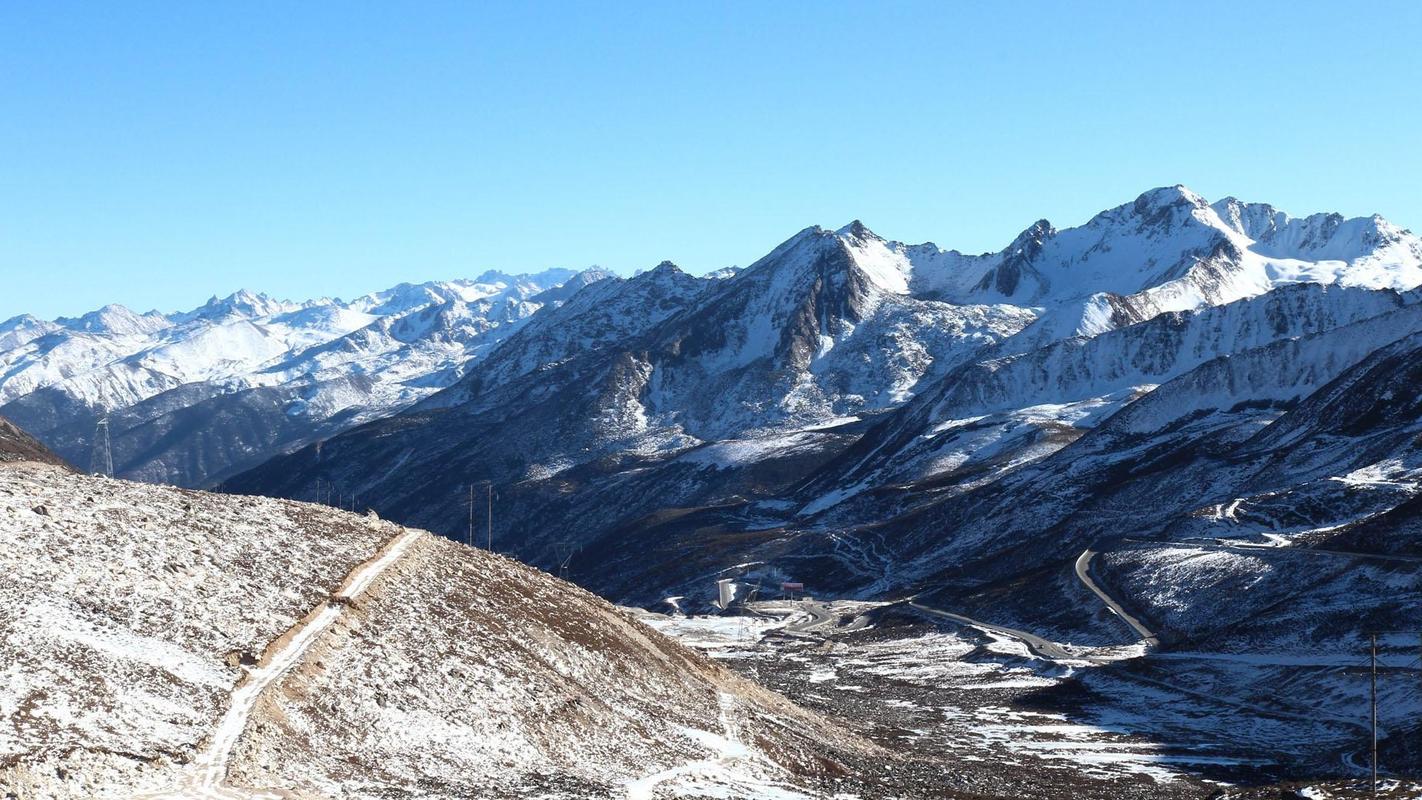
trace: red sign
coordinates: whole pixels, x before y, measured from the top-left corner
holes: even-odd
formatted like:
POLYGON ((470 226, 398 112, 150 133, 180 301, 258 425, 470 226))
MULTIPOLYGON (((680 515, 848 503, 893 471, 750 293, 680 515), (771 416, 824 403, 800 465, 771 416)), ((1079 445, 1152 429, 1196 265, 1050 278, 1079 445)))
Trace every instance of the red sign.
POLYGON ((801 582, 782 582, 781 587, 783 591, 804 591, 804 584, 801 582))

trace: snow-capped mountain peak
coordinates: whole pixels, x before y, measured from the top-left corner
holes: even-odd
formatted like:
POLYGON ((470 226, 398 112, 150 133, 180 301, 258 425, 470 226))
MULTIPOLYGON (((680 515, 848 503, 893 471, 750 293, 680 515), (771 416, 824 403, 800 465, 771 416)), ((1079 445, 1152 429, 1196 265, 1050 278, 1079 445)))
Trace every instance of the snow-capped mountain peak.
MULTIPOLYGON (((479 279, 404 284, 345 303, 331 298, 295 304, 245 289, 185 312, 140 314, 114 304, 77 318, 46 322, 19 316, 0 331, 0 406, 78 463, 88 464, 88 444, 98 418, 110 415, 120 471, 163 482, 196 483, 237 459, 264 459, 275 443, 314 435, 328 424, 347 425, 409 405, 458 379, 467 363, 481 356, 542 306, 562 302, 567 296, 549 292, 575 273, 554 269, 534 276, 487 273, 479 279), (127 431, 156 431, 167 425, 187 425, 167 418, 173 413, 204 419, 207 446, 221 450, 196 459, 183 456, 177 469, 163 461, 165 448, 198 445, 184 440, 147 441, 128 452, 127 431), (220 408, 229 408, 236 426, 224 427, 220 408)), ((581 277, 583 285, 604 276, 593 273, 581 277)))
POLYGON ((58 325, 73 331, 80 332, 121 336, 150 334, 168 327, 172 324, 167 318, 155 311, 139 314, 120 304, 110 304, 77 318, 60 318, 55 321, 58 325))
POLYGON ((1057 233, 1048 220, 1041 219, 1018 235, 1000 255, 1000 263, 983 275, 975 288, 981 292, 996 294, 1008 298, 1022 294, 1031 299, 1037 298, 1051 286, 1049 280, 1038 272, 1034 266, 1041 254, 1047 240, 1057 233))
POLYGON ((60 325, 56 323, 40 319, 29 314, 22 314, 0 323, 0 351, 5 351, 19 347, 39 337, 62 329, 60 325))
POLYGON ((842 237, 852 237, 857 239, 880 238, 861 221, 856 219, 836 230, 836 234, 842 237))
POLYGON ((1422 274, 1417 271, 1422 261, 1422 239, 1378 215, 1350 219, 1336 213, 1320 213, 1297 219, 1267 204, 1242 202, 1229 196, 1212 206, 1224 226, 1246 240, 1245 249, 1267 259, 1342 263, 1329 265, 1323 277, 1350 285, 1403 289, 1416 285, 1422 274))
POLYGON ((654 267, 646 270, 640 270, 634 274, 633 279, 641 278, 643 276, 652 276, 648 279, 659 280, 686 274, 680 267, 670 260, 663 260, 654 267))
POLYGON ((873 232, 857 219, 836 231, 835 235, 850 254, 852 264, 880 289, 895 294, 905 295, 909 293, 909 283, 912 272, 912 264, 900 247, 896 247, 873 232))
POLYGON ((287 301, 278 300, 264 293, 242 289, 221 299, 215 295, 202 306, 192 311, 173 314, 167 318, 176 323, 184 323, 195 319, 218 320, 231 317, 254 319, 267 317, 299 309, 300 305, 287 301))
POLYGON ((1144 192, 1136 198, 1132 205, 1136 213, 1142 216, 1149 216, 1167 209, 1176 209, 1191 212, 1201 210, 1210 205, 1205 198, 1182 184, 1159 187, 1144 192))

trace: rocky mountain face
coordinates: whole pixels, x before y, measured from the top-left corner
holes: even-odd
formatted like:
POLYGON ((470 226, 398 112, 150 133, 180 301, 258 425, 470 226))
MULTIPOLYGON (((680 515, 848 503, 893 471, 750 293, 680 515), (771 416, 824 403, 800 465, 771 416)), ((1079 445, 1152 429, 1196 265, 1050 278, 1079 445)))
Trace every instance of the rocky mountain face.
MULTIPOLYGON (((1040 565, 1100 536, 1107 526, 1076 507, 1119 483, 1131 453, 1237 443, 1373 352, 1415 330, 1422 241, 1380 218, 1290 217, 1269 207, 1227 199, 1211 204, 1182 186, 1152 190, 1073 229, 1036 222, 1001 252, 977 255, 885 240, 857 222, 835 231, 807 228, 743 271, 698 280, 666 265, 632 279, 601 282, 538 314, 450 387, 406 411, 274 460, 229 482, 235 491, 311 497, 317 484, 335 485, 385 514, 457 537, 469 535, 469 487, 494 484, 494 545, 548 568, 562 565, 578 581, 612 597, 643 602, 698 591, 726 569, 768 580, 805 577, 833 594, 905 592, 954 570, 1029 548, 1040 565), (1085 479, 1096 458, 1103 460, 1099 478, 1085 479)), ((1153 502, 1135 531, 1183 510, 1153 502)))
POLYGON ((545 305, 557 305, 581 287, 608 276, 602 271, 552 270, 528 277, 488 273, 477 279, 402 285, 348 301, 323 299, 296 304, 244 291, 187 312, 138 314, 116 305, 76 318, 48 322, 21 316, 0 325, 0 410, 71 461, 86 468, 91 465, 98 421, 106 418, 114 472, 138 479, 192 486, 220 482, 227 474, 256 465, 282 451, 401 409, 456 381, 466 368, 545 305))

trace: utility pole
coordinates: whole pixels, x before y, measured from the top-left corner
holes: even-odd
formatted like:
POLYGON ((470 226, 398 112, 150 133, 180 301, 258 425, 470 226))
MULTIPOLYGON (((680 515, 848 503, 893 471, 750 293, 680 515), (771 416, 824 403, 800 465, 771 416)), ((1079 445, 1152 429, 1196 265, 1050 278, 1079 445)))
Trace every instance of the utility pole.
POLYGON ((1371 794, 1375 797, 1377 793, 1378 779, 1378 749, 1377 726, 1378 719, 1377 698, 1377 633, 1372 633, 1371 638, 1371 780, 1371 794))
POLYGON ((474 534, 474 492, 475 486, 472 482, 469 486, 468 519, 468 530, 466 540, 466 544, 471 548, 474 534))
POLYGON ((487 524, 488 550, 493 553, 492 540, 492 481, 486 482, 487 494, 487 524))

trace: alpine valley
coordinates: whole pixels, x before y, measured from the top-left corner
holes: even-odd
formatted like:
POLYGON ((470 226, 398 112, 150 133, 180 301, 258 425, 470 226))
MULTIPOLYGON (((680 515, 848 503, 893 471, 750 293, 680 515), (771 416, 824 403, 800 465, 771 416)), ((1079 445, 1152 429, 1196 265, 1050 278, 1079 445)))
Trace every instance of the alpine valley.
MULTIPOLYGON (((1025 797, 1345 796, 1369 760, 1367 634, 1378 633, 1381 758, 1400 774, 1422 766, 1422 681, 1416 680, 1422 599, 1422 239, 1380 217, 1292 216, 1263 203, 1207 199, 1176 185, 1152 190, 1071 228, 1037 220, 1000 251, 977 255, 884 239, 861 223, 801 230, 752 265, 694 277, 668 262, 626 278, 596 268, 404 285, 355 299, 288 302, 245 291, 181 313, 138 313, 116 306, 53 322, 26 316, 0 323, 0 417, 0 442, 55 464, 9 482, 46 496, 115 498, 139 489, 64 472, 63 462, 139 482, 180 486, 129 499, 167 521, 200 512, 207 530, 258 502, 294 521, 319 501, 486 547, 573 582, 714 659, 636 640, 623 668, 666 680, 666 657, 685 661, 672 707, 689 720, 718 714, 699 695, 750 678, 774 690, 741 701, 742 733, 798 779, 766 766, 737 773, 752 794, 699 794, 666 775, 626 796, 806 796, 1025 797), (887 764, 875 785, 835 772, 887 764), (753 721, 777 708, 798 730, 753 721)), ((445 603, 494 572, 516 575, 557 609, 553 579, 483 554, 460 556, 459 586, 425 577, 416 589, 445 603)), ((344 576, 381 524, 320 517, 332 539, 307 567, 344 576)), ((596 619, 618 643, 633 637, 603 600, 581 592, 562 611, 596 619)), ((206 684, 182 696, 182 727, 216 715, 206 684)), ((249 742, 246 768, 272 784, 282 762, 249 742)), ((381 589, 380 602, 409 616, 414 590, 381 589)), ((431 563, 452 544, 426 538, 413 545, 431 563)), ((335 767, 307 782, 329 793, 344 785, 335 767)), ((233 555, 249 582, 270 568, 268 552, 254 566, 233 555)), ((615 779, 568 767, 568 779, 610 786, 615 779)), ((274 583, 265 590, 287 619, 297 610, 274 583)), ((295 726, 262 740, 267 749, 301 737, 295 726)), ((654 747, 657 764, 680 756, 654 747)))

